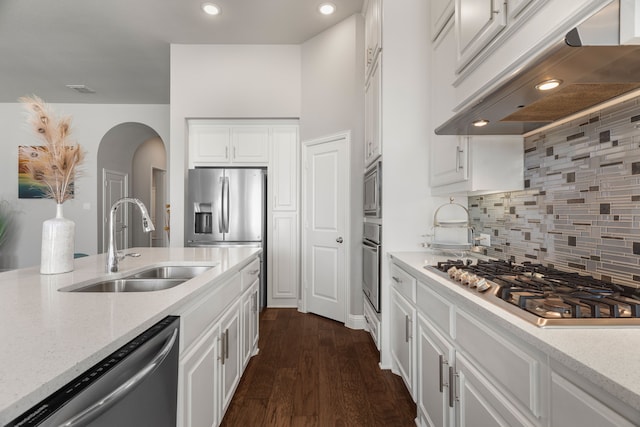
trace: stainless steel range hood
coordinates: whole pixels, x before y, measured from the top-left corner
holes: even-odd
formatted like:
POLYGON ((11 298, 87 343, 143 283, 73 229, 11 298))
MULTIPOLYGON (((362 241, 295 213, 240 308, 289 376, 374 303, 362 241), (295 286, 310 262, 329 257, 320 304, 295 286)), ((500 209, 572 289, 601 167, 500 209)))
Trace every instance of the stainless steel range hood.
POLYGON ((619 0, 616 0, 567 34, 565 38, 534 59, 519 72, 475 104, 465 108, 435 130, 438 135, 492 135, 503 134, 520 135, 629 92, 640 88, 640 45, 619 45, 620 23, 619 0), (537 90, 535 85, 550 79, 557 79, 563 82, 558 88, 544 92, 537 90), (471 124, 476 120, 486 120, 490 123, 479 128, 471 124))

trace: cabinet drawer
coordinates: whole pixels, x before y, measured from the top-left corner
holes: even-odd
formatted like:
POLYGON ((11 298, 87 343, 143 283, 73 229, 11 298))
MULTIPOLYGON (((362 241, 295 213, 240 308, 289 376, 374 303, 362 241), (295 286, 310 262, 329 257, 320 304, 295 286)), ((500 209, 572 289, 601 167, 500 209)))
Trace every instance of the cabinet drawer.
POLYGON ((415 304, 416 300, 416 279, 396 264, 391 264, 391 281, 392 285, 399 293, 405 297, 410 301, 415 304))
POLYGON ((235 275, 201 298, 199 303, 189 309, 185 312, 181 314, 181 332, 182 334, 180 344, 181 353, 191 345, 201 334, 205 332, 209 325, 216 319, 238 298, 241 293, 241 281, 240 274, 236 273, 235 275))
POLYGON ((452 326, 454 311, 454 306, 448 301, 432 290, 428 280, 423 281, 417 283, 417 306, 419 311, 429 318, 429 320, 448 336, 453 337, 454 335, 452 326))
POLYGON ((540 362, 528 352, 517 347, 506 338, 491 330, 480 321, 460 311, 456 311, 455 318, 455 325, 456 341, 469 358, 474 361, 473 365, 490 378, 509 400, 519 402, 521 407, 527 410, 536 417, 541 416, 540 403, 540 362))
POLYGON ((260 260, 261 259, 257 258, 241 270, 242 282, 242 289, 243 291, 249 288, 249 286, 255 282, 259 278, 260 274, 260 260))

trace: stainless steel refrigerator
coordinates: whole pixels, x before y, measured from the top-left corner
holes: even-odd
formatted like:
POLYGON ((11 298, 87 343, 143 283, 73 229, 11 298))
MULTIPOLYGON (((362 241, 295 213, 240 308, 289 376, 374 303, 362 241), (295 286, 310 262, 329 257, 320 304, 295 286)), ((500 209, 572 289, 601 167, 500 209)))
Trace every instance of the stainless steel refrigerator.
POLYGON ((266 252, 266 168, 197 168, 188 170, 188 196, 185 223, 185 246, 258 246, 263 248, 260 284, 260 295, 261 309, 266 305, 266 252))

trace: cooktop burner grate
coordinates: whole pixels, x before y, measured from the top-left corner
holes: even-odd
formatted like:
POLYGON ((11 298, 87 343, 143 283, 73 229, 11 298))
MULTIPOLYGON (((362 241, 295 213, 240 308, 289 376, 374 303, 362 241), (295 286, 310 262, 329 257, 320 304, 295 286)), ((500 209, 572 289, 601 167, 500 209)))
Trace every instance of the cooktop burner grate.
POLYGON ((433 268, 446 273, 452 279, 471 289, 489 295, 485 298, 493 301, 500 300, 508 304, 501 304, 511 311, 541 326, 598 325, 640 325, 640 289, 603 281, 587 275, 559 270, 554 268, 528 262, 520 264, 500 260, 478 261, 474 264, 466 260, 449 260, 439 263, 433 268))

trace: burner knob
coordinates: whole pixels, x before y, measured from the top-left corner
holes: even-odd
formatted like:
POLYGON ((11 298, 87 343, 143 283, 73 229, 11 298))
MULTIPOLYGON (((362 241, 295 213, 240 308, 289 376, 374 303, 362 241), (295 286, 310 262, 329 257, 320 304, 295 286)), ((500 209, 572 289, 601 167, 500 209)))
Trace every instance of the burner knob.
POLYGON ((477 287, 478 282, 481 280, 476 274, 470 274, 469 277, 468 283, 469 287, 473 289, 473 288, 477 287))
POLYGON ((478 292, 482 292, 481 293, 485 292, 491 288, 491 286, 489 282, 484 278, 481 278, 476 284, 478 292))
POLYGON ((470 279, 472 275, 472 274, 466 271, 460 275, 460 276, 458 280, 464 285, 469 285, 470 279))
POLYGON ((454 279, 455 277, 456 271, 457 273, 457 269, 454 265, 447 270, 447 272, 450 278, 454 279))

